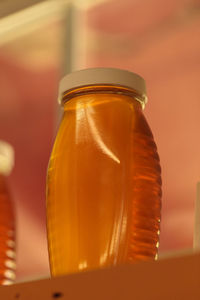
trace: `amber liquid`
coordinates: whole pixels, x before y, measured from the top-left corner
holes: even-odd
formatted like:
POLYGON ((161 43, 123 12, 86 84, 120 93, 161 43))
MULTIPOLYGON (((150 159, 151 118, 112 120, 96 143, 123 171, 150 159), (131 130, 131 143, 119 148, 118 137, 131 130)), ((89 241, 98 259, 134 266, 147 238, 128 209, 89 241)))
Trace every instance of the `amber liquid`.
POLYGON ((140 103, 127 95, 94 93, 75 97, 65 103, 63 117, 54 146, 50 160, 47 179, 47 223, 50 263, 52 275, 57 275, 125 263, 156 258, 158 248, 160 221, 161 199, 161 183, 159 159, 151 131, 143 115, 140 103))
POLYGON ((0 174, 0 284, 5 285, 12 284, 15 279, 15 244, 14 223, 14 216, 12 204, 9 194, 7 186, 6 179, 3 175, 0 174))

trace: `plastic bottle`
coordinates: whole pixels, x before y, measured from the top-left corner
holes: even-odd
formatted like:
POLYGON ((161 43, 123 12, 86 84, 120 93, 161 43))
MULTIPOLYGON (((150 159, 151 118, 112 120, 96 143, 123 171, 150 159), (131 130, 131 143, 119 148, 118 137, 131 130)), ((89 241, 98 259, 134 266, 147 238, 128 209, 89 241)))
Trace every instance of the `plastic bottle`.
POLYGON ((9 189, 6 176, 10 173, 13 167, 14 161, 14 152, 11 146, 7 143, 0 141, 0 285, 8 285, 13 283, 15 279, 15 271, 16 267, 15 260, 15 220, 13 208, 13 203, 12 203, 9 189))
POLYGON ((159 158, 153 136, 142 111, 146 102, 145 82, 139 75, 123 70, 98 68, 79 71, 69 74, 61 81, 60 88, 61 103, 64 108, 63 116, 50 159, 47 180, 47 223, 49 252, 51 272, 53 276, 68 273, 99 268, 124 263, 131 263, 142 260, 155 259, 157 255, 159 239, 161 204, 161 182, 159 158))

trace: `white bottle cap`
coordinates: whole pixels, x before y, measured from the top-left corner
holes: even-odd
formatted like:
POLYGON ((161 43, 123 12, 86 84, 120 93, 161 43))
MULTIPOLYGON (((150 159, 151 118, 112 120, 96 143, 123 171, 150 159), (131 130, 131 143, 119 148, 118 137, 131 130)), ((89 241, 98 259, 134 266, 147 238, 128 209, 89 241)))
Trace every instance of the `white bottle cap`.
POLYGON ((14 164, 14 150, 12 146, 6 142, 1 140, 0 141, 0 173, 4 175, 9 175, 13 168, 14 164))
POLYGON ((140 76, 130 71, 112 68, 89 68, 91 69, 86 69, 78 71, 73 72, 65 76, 61 81, 59 87, 59 96, 58 98, 60 102, 64 92, 80 87, 91 85, 110 85, 121 86, 133 89, 140 94, 142 99, 141 101, 143 106, 147 103, 146 91, 146 87, 144 79, 140 76))

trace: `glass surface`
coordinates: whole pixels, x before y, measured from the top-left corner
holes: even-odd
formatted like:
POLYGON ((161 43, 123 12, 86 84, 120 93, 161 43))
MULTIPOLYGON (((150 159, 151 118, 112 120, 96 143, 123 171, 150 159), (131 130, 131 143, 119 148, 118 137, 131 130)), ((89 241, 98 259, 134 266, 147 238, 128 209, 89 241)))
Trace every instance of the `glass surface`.
POLYGON ((16 237, 15 230, 15 217, 13 207, 13 203, 11 202, 10 193, 5 176, 0 173, 0 285, 5 285, 13 283, 15 280, 15 271, 16 267, 15 260, 15 235, 16 237))
POLYGON ((132 262, 140 260, 154 259, 157 255, 160 223, 160 213, 161 183, 159 159, 151 131, 142 113, 141 104, 129 96, 118 94, 109 94, 97 92, 74 97, 64 104, 64 114, 54 146, 49 165, 47 181, 47 219, 50 260, 52 274, 56 275, 118 264, 124 262, 132 262))

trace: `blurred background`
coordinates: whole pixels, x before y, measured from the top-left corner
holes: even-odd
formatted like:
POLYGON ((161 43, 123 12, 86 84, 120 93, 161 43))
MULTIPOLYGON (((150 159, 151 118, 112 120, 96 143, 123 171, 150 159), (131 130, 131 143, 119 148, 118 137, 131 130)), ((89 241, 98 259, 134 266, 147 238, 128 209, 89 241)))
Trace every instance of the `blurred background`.
POLYGON ((64 74, 76 70, 91 67, 113 67, 125 69, 138 73, 146 80, 149 101, 145 109, 145 114, 154 134, 161 160, 163 183, 163 202, 160 253, 193 247, 194 207, 197 182, 200 178, 200 82, 200 0, 108 0, 90 1, 82 0, 76 1, 58 0, 40 1, 0 0, 0 139, 9 142, 15 149, 15 167, 9 179, 10 187, 16 209, 17 221, 17 281, 21 281, 49 276, 49 268, 46 236, 45 203, 45 187, 46 171, 49 157, 61 114, 57 102, 58 82, 64 74))

